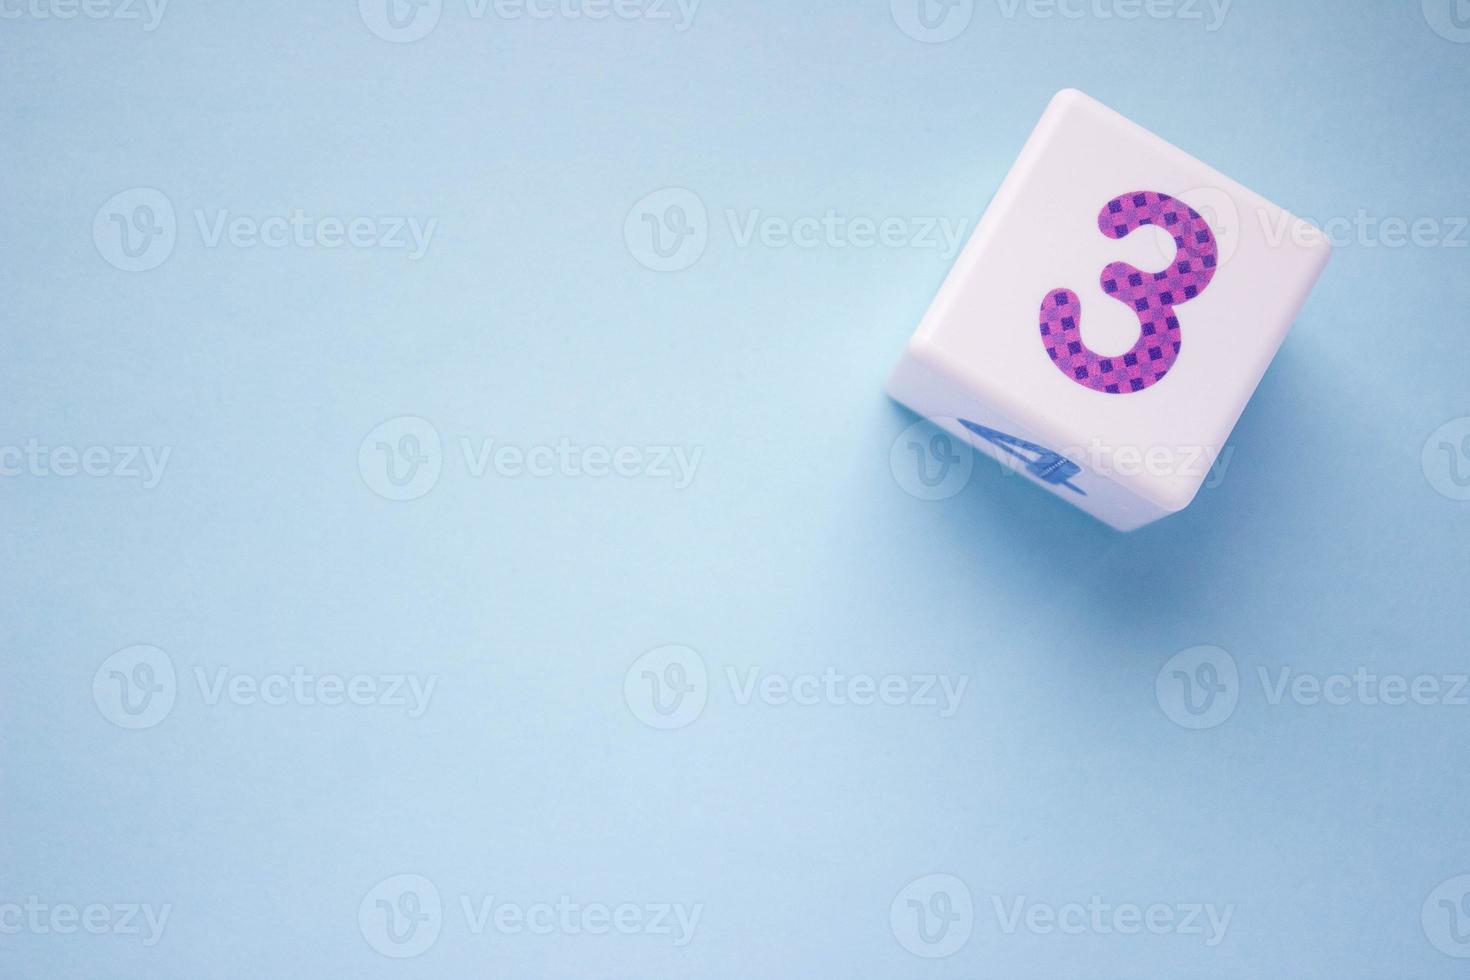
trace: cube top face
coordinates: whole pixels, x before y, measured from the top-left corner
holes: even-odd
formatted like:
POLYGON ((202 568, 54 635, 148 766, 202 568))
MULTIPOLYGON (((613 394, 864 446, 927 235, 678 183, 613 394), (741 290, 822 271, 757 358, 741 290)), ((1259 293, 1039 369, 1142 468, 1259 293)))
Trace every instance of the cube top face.
POLYGON ((1066 90, 1053 99, 909 345, 908 357, 1064 455, 1078 451, 1093 459, 1150 458, 1153 465, 1109 466, 1107 478, 1160 512, 1179 511, 1193 498, 1325 265, 1331 246, 1314 228, 1080 92, 1066 90))

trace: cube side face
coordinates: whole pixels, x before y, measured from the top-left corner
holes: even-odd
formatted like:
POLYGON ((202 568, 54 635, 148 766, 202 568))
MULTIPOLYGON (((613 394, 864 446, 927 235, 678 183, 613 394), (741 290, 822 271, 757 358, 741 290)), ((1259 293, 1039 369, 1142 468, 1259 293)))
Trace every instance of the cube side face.
MULTIPOLYGON (((1326 263, 1331 248, 1317 230, 1081 93, 1066 90, 1052 101, 915 334, 906 359, 922 359, 1017 431, 1040 434, 1037 443, 1083 450, 1094 474, 1140 501, 1138 513, 1168 514, 1191 502, 1326 263)), ((924 415, 920 395, 894 393, 924 415)))
POLYGON ((959 379, 949 375, 945 366, 917 341, 911 344, 888 382, 888 395, 956 438, 1119 531, 1132 531, 1167 515, 1168 511, 1134 494, 1088 467, 1086 458, 1076 447, 1053 448, 1052 436, 1028 428, 1007 415, 959 379))

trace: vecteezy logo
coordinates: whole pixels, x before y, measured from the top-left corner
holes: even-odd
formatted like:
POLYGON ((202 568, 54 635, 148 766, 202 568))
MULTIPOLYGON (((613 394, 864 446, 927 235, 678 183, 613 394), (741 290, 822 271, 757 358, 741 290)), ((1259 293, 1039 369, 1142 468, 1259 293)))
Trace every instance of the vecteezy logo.
POLYGON ((122 728, 133 730, 147 729, 159 724, 171 712, 177 693, 176 673, 170 657, 161 649, 147 645, 136 645, 119 650, 104 660, 95 673, 92 686, 94 702, 105 719, 122 728))
POLYGON ((926 419, 912 424, 901 433, 891 446, 889 459, 891 472, 898 485, 913 497, 928 501, 945 500, 957 495, 968 485, 974 467, 974 454, 969 445, 938 426, 935 421, 926 419))
POLYGON ((708 213, 703 201, 692 191, 681 188, 667 188, 649 194, 635 204, 625 219, 625 241, 630 252, 639 263, 652 270, 660 272, 675 272, 689 268, 701 258, 707 246, 709 231, 708 213))
POLYGON ((1426 21, 1435 32, 1448 40, 1460 43, 1470 43, 1470 0, 1423 0, 1423 10, 1426 21))
POLYGON ((440 437, 434 426, 426 420, 415 416, 402 416, 387 421, 370 431, 360 445, 358 460, 360 473, 367 486, 380 496, 392 501, 407 501, 419 498, 430 492, 439 480, 443 463, 440 437))
POLYGON ((1432 433, 1424 445, 1421 460, 1424 474, 1432 487, 1439 493, 1449 499, 1461 501, 1470 500, 1470 416, 1450 421, 1432 433))
POLYGON ((953 39, 965 31, 973 18, 975 0, 891 0, 890 5, 893 19, 900 29, 911 38, 926 43, 942 43, 953 39))
POLYGON ((1470 874, 1462 874, 1445 881, 1433 890, 1424 902, 1421 912, 1421 923, 1425 936, 1436 949, 1448 956, 1459 958, 1470 958, 1470 874))
POLYGON ((708 676, 704 662, 697 652, 685 646, 668 645, 647 652, 636 660, 625 675, 624 696, 630 711, 643 723, 655 729, 670 730, 686 727, 698 718, 704 709, 708 698, 708 676))
POLYGON ((436 943, 442 924, 442 907, 439 892, 432 882, 420 875, 402 874, 382 880, 362 898, 358 913, 359 928, 368 945, 384 956, 397 959, 413 958, 421 955, 436 943))
POLYGON ((1140 324, 1139 339, 1122 355, 1103 357, 1086 346, 1081 337, 1081 305, 1078 296, 1066 287, 1053 290, 1043 300, 1040 312, 1040 333, 1046 351, 1057 368, 1079 385, 1107 394, 1128 394, 1141 391, 1160 381, 1172 367, 1181 349, 1181 330, 1175 307, 1193 300, 1209 286, 1217 269, 1218 249, 1212 230, 1197 211, 1167 195, 1147 190, 1122 195, 1108 202, 1098 215, 1098 227, 1105 236, 1120 240, 1144 225, 1154 225, 1174 237, 1176 252, 1170 266, 1161 272, 1147 273, 1126 262, 1114 262, 1104 268, 1100 280, 1103 291, 1132 309, 1140 324))
POLYGON ((1225 650, 1212 646, 1198 646, 1178 652, 1166 662, 1156 676, 1156 696, 1159 706, 1170 720, 1182 727, 1195 730, 1212 728, 1224 723, 1233 713, 1239 700, 1240 688, 1238 669, 1234 658, 1225 650))
MULTIPOLYGON (((1217 249, 1217 269, 1226 265, 1238 249, 1243 231, 1240 209, 1235 200, 1227 191, 1217 187, 1203 186, 1173 196, 1178 202, 1186 204, 1199 214, 1214 236, 1217 249)), ((1177 253, 1178 244, 1169 237, 1158 236, 1159 256, 1166 263, 1172 261, 1177 253)), ((1303 229, 1303 235, 1310 233, 1303 229)))
POLYGON ((359 12, 362 20, 372 33, 384 40, 395 43, 408 43, 419 40, 433 31, 439 21, 442 11, 442 0, 359 0, 359 12))
POLYGON ((103 204, 94 217, 93 240, 100 255, 110 264, 123 271, 138 272, 150 270, 162 264, 172 253, 177 239, 177 223, 174 209, 170 200, 159 190, 139 187, 120 192, 103 204))
POLYGON ((959 878, 945 874, 930 874, 917 879, 905 886, 892 901, 890 908, 890 925, 894 936, 905 949, 916 956, 928 959, 937 959, 951 956, 965 946, 972 934, 974 923, 973 899, 968 886, 959 878))

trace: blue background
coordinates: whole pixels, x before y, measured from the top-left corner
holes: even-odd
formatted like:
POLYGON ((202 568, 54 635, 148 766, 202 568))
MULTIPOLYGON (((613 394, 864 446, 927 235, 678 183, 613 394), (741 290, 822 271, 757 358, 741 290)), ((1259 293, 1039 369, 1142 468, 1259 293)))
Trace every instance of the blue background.
POLYGON ((740 247, 723 214, 978 217, 1052 93, 1075 85, 1305 218, 1465 216, 1469 47, 1433 32, 1418 3, 1236 0, 1218 32, 1197 20, 1007 15, 988 0, 953 41, 923 44, 898 29, 885 0, 705 0, 687 32, 667 21, 473 18, 451 0, 432 34, 404 45, 375 37, 352 2, 172 3, 160 23, 22 18, 0 21, 0 445, 171 447, 163 481, 25 473, 1 479, 0 901, 170 903, 173 913, 157 946, 126 936, 0 934, 0 973, 7 977, 1383 977, 1464 976, 1420 927, 1420 907, 1439 883, 1470 870, 1464 706, 1270 704, 1256 673, 1465 673, 1470 505, 1437 492, 1419 457, 1432 431, 1470 412, 1466 364, 1467 249, 1344 244, 1234 434, 1229 474, 1182 515, 1121 536, 981 460, 962 493, 935 503, 907 494, 889 451, 913 418, 884 399, 882 384, 952 260, 933 248, 740 247), (466 893, 517 902, 704 903, 692 944, 657 936, 469 935, 454 905, 466 893), (460 441, 702 448, 696 480, 471 477, 460 441), (1104 901, 1234 904, 1228 936, 1212 949, 1199 936, 1004 934, 990 903, 1104 901), (192 213, 289 214, 437 218, 430 250, 204 247, 192 213), (925 707, 739 704, 726 670, 963 675, 970 686, 952 718, 925 707), (192 672, 438 675, 430 709, 207 704, 192 672), (357 927, 358 904, 379 880, 407 871, 433 880, 447 905, 439 941, 415 960, 380 957, 357 927), (910 880, 938 871, 965 880, 977 907, 973 938, 943 961, 912 956, 889 927, 889 905, 910 880), (358 469, 358 444, 379 422, 406 414, 430 420, 444 440, 440 481, 420 500, 385 501, 358 469), (688 728, 657 731, 624 701, 624 675, 641 653, 686 643, 709 665, 708 707, 688 728), (623 231, 635 201, 668 186, 693 190, 710 210, 708 249, 690 269, 660 274, 640 264, 623 231), (178 210, 178 244, 158 268, 130 274, 106 262, 91 225, 106 200, 132 187, 158 188, 178 210), (154 644, 178 668, 178 702, 156 727, 126 732, 93 701, 92 676, 113 651, 154 644), (1162 711, 1154 679, 1175 652, 1218 645, 1240 664, 1239 707, 1218 727, 1192 732, 1162 711))

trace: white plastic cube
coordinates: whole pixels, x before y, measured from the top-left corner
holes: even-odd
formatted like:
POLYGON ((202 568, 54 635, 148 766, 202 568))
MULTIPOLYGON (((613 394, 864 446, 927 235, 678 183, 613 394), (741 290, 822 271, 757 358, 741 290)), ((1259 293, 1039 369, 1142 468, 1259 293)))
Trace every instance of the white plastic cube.
POLYGON ((1328 259, 1331 246, 1319 231, 1080 92, 1066 89, 1053 99, 911 340, 887 387, 893 398, 1116 529, 1131 530, 1182 509, 1192 501, 1328 259))

